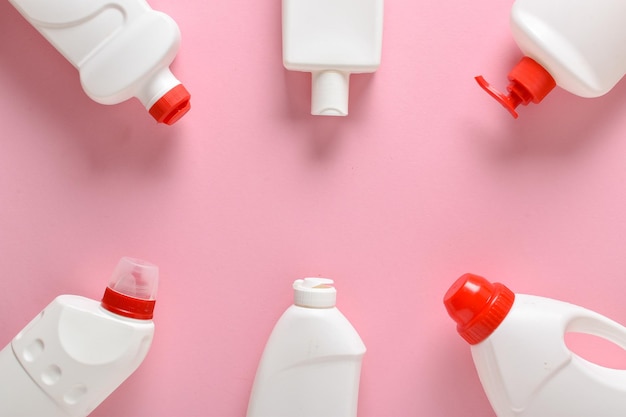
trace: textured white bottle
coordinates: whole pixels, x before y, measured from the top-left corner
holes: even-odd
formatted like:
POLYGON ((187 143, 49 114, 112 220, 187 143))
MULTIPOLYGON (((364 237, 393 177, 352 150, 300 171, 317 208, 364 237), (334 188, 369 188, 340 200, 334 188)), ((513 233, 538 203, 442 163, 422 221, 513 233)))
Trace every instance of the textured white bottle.
POLYGON ((459 332, 471 345, 471 351, 481 383, 494 410, 499 417, 617 417, 626 415, 626 370, 609 368, 587 361, 570 350, 565 343, 565 334, 571 331, 598 336, 626 349, 626 328, 599 314, 569 303, 532 295, 514 294, 500 283, 491 284, 482 277, 466 274, 455 283, 446 295, 445 302, 451 316, 457 320, 459 332))
POLYGON ((247 413, 249 417, 355 417, 357 413, 358 392, 362 359, 366 349, 357 332, 345 317, 335 306, 336 293, 331 280, 320 278, 307 278, 294 283, 295 303, 285 311, 275 326, 265 348, 255 377, 247 413))
POLYGON ((381 60, 383 19, 383 0, 282 0, 283 62, 286 69, 312 73, 312 97, 311 114, 317 115, 344 116, 348 114, 349 80, 350 73, 369 73, 377 71, 381 60))
POLYGON ((180 31, 175 22, 166 14, 151 9, 146 0, 9 0, 16 9, 70 62, 78 69, 82 86, 87 95, 95 101, 104 104, 116 104, 136 96, 156 120, 171 125, 183 116, 190 108, 189 93, 170 71, 169 66, 176 56, 180 42, 180 31))
POLYGON ((136 370, 146 356, 153 338, 154 325, 151 319, 158 278, 158 269, 149 263, 129 258, 122 258, 117 268, 101 302, 74 295, 63 295, 56 298, 23 329, 0 353, 0 417, 83 417, 88 415, 129 376, 136 370))

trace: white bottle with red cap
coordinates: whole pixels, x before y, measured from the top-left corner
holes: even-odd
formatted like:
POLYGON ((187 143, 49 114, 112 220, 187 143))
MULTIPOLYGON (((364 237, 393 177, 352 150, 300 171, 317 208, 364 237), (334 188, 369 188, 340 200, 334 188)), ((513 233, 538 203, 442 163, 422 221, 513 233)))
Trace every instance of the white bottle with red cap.
POLYGON ((622 0, 577 0, 564 2, 555 0, 516 0, 511 9, 510 22, 513 37, 524 55, 521 61, 508 75, 510 83, 505 94, 498 91, 485 81, 482 76, 476 77, 477 82, 517 118, 515 108, 520 104, 538 103, 557 85, 575 95, 589 98, 601 96, 609 92, 626 73, 626 28, 621 17, 626 16, 626 3, 622 0))
POLYGON ((361 365, 366 349, 356 330, 335 306, 336 292, 332 280, 323 278, 306 278, 294 281, 294 305, 290 306, 277 322, 265 347, 255 378, 248 406, 247 417, 356 417, 361 365))
POLYGON ((452 285, 444 297, 444 303, 450 316, 456 321, 459 334, 470 344, 475 366, 486 394, 498 417, 617 417, 626 415, 626 370, 607 368, 584 359, 569 349, 565 342, 565 333, 572 332, 590 334, 604 339, 626 349, 626 328, 614 321, 590 310, 568 303, 543 297, 514 293, 501 283, 492 283, 477 275, 465 274, 452 285))
POLYGON ((154 328, 152 318, 158 281, 158 267, 147 262, 130 258, 122 258, 117 266, 101 302, 75 295, 62 295, 56 298, 23 329, 0 353, 0 416, 23 417, 83 417, 89 414, 130 375, 134 372, 146 356, 153 338, 154 328))
POLYGON ((180 33, 178 26, 168 15, 151 9, 146 0, 56 0, 52 1, 32 0, 9 0, 18 11, 69 61, 78 69, 82 86, 87 95, 100 104, 116 104, 136 96, 158 122, 172 124, 181 118, 190 108, 190 95, 182 84, 172 73, 169 68, 179 49, 180 33))
POLYGON ((312 72, 311 115, 344 116, 348 115, 349 81, 350 74, 375 72, 379 67, 381 59, 383 20, 383 0, 283 0, 282 7, 283 63, 286 69, 294 71, 312 72))

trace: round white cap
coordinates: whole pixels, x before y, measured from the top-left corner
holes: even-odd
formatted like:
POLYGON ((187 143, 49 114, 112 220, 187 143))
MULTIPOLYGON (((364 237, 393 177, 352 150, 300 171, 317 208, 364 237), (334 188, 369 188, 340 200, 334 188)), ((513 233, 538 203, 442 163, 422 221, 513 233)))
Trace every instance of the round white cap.
POLYGON ((336 290, 333 286, 334 281, 332 279, 324 278, 309 277, 307 278, 295 280, 293 285, 294 291, 294 304, 301 307, 318 308, 330 308, 335 306, 336 300, 336 290))
POLYGON ((335 70, 326 70, 322 71, 317 71, 312 73, 312 102, 311 115, 342 116, 346 116, 348 112, 349 86, 349 73, 335 70))

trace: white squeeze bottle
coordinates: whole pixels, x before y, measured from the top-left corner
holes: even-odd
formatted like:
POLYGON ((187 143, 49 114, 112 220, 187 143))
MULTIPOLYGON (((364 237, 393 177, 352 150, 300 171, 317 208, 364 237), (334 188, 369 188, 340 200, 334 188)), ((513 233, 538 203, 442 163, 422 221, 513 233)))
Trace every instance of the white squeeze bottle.
POLYGON ((459 334, 469 343, 477 372, 490 403, 498 417, 626 417, 626 370, 607 368, 584 359, 570 350, 565 343, 565 334, 569 332, 585 333, 600 337, 626 349, 626 328, 599 314, 578 306, 548 298, 514 293, 503 284, 490 282, 476 275, 465 274, 456 281, 445 294, 444 303, 450 316, 456 321, 459 334))
POLYGON ((153 338, 154 328, 152 317, 158 281, 158 267, 138 259, 122 258, 116 268, 101 302, 75 295, 62 295, 56 298, 23 329, 0 353, 0 417, 83 417, 88 415, 129 376, 133 373, 146 356, 153 338))
POLYGON ((305 278, 294 282, 294 304, 287 309, 276 324, 264 350, 255 378, 248 406, 247 417, 355 417, 357 413, 358 392, 362 359, 366 349, 357 332, 341 312, 335 307, 336 293, 332 280, 323 278, 305 278))
POLYGON ((176 56, 180 42, 180 32, 176 23, 166 14, 151 9, 146 0, 9 0, 18 11, 69 61, 78 69, 83 89, 90 98, 101 104, 116 104, 136 96, 157 121, 170 125, 180 119, 190 108, 190 95, 178 79, 171 73, 169 66, 176 56))
POLYGON ((486 82, 482 76, 476 77, 477 82, 517 118, 515 108, 520 104, 538 103, 557 85, 573 94, 588 98, 597 97, 608 93, 626 73, 626 26, 623 21, 626 14, 626 2, 622 0, 516 0, 512 7, 510 18, 512 34, 524 56, 508 75, 510 83, 505 94, 498 91, 486 82))
POLYGON ((312 73, 312 94, 311 115, 325 115, 344 116, 348 114, 349 79, 351 73, 374 73, 380 65, 382 44, 383 14, 383 0, 282 0, 283 63, 286 69, 312 73))

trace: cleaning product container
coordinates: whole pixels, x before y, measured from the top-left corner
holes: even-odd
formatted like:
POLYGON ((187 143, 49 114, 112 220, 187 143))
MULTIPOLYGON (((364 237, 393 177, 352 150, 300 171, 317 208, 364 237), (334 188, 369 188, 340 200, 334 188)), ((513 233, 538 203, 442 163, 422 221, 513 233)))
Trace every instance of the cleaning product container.
POLYGON ((374 73, 380 65, 382 44, 383 12, 383 0, 282 0, 283 62, 286 69, 312 73, 312 87, 311 114, 316 115, 344 116, 348 114, 349 78, 351 73, 374 73))
POLYGON ((366 349, 357 332, 342 313, 335 307, 336 293, 332 280, 323 278, 307 278, 294 281, 294 304, 287 309, 277 322, 265 347, 255 378, 246 417, 355 417, 357 413, 358 392, 362 359, 366 349))
POLYGON ((482 76, 476 77, 477 82, 517 118, 516 108, 519 104, 539 103, 557 85, 575 95, 588 98, 602 96, 611 90, 626 72, 626 27, 622 20, 626 13, 626 2, 619 0, 574 0, 565 2, 558 0, 516 0, 511 8, 510 23, 513 37, 524 55, 521 60, 508 75, 509 83, 506 94, 500 92, 489 84, 482 76))
POLYGON ((477 275, 465 274, 456 281, 445 294, 444 303, 449 314, 456 321, 459 334, 470 344, 473 359, 481 382, 488 398, 498 417, 613 417, 626 416, 626 370, 604 367, 584 359, 569 349, 565 342, 565 335, 569 332, 584 333, 599 337, 626 349, 626 327, 599 314, 569 303, 531 295, 515 294, 501 283, 492 283, 477 275))
POLYGON ((158 268, 148 262, 122 257, 100 302, 76 295, 62 295, 56 298, 25 327, 0 353, 0 416, 13 417, 83 417, 88 415, 134 372, 144 359, 152 342, 154 330, 152 318, 158 281, 158 268))
POLYGON ((117 104, 133 97, 137 98, 157 121, 170 125, 180 119, 190 108, 190 94, 168 68, 178 52, 180 41, 180 31, 175 21, 165 14, 151 9, 145 0, 56 0, 52 1, 38 0, 9 0, 18 11, 73 65, 78 69, 82 86, 87 95, 100 104, 117 104))

